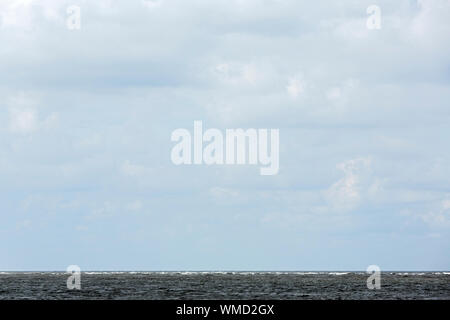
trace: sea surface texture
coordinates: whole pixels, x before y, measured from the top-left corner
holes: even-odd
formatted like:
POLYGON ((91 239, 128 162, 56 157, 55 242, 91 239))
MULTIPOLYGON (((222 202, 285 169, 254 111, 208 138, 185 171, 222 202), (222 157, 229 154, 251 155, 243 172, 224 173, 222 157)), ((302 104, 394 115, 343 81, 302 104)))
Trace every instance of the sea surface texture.
POLYGON ((274 299, 370 299, 450 299, 450 272, 382 272, 381 277, 381 288, 377 290, 368 290, 366 281, 370 275, 363 272, 82 272, 81 277, 81 290, 71 290, 67 289, 67 280, 70 275, 62 272, 0 272, 0 299, 81 299, 85 300, 98 299, 123 299, 127 300, 144 299, 156 300, 165 299, 274 299))

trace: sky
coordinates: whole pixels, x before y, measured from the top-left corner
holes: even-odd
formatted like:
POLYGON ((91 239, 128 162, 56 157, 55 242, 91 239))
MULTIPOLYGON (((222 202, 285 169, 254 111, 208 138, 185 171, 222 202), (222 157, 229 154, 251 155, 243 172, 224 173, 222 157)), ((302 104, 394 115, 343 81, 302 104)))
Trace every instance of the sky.
POLYGON ((78 265, 83 270, 365 270, 370 265, 377 265, 383 270, 450 270, 450 0, 353 1, 237 0, 150 0, 112 1, 0 0, 0 270, 64 270, 70 265, 78 265), (260 176, 258 165, 173 165, 171 133, 179 127, 192 131, 195 120, 202 121, 204 128, 256 128, 279 129, 279 172, 275 175, 260 176), (367 9, 371 4, 380 7, 380 29, 367 28, 367 9), (80 29, 68 28, 69 6, 80 7, 80 29))

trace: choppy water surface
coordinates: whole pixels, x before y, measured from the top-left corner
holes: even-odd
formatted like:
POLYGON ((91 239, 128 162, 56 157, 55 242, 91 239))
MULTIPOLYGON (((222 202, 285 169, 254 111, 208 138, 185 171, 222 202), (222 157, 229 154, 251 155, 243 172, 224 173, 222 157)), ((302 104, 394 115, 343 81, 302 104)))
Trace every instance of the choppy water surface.
POLYGON ((0 299, 188 299, 349 299, 450 299, 450 272, 386 272, 381 274, 381 290, 368 290, 366 284, 368 274, 361 272, 83 272, 81 276, 81 290, 68 290, 66 284, 69 274, 54 272, 26 272, 16 273, 0 272, 0 299))

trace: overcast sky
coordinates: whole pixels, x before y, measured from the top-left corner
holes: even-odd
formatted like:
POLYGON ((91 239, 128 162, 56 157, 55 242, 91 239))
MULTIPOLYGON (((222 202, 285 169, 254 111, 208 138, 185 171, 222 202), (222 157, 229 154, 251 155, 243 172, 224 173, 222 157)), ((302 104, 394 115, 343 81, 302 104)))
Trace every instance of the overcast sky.
POLYGON ((82 270, 364 270, 373 263, 383 270, 450 270, 450 0, 399 1, 193 0, 111 1, 0 0, 0 270, 65 270, 69 264, 79 265, 82 270), (280 167, 278 175, 260 176, 258 165, 176 166, 171 162, 171 132, 179 127, 193 130, 193 120, 202 120, 204 128, 276 128, 280 130, 280 167), (381 29, 367 29, 367 7, 373 3, 381 7, 381 29), (81 7, 81 29, 71 31, 67 26, 67 6, 81 7))

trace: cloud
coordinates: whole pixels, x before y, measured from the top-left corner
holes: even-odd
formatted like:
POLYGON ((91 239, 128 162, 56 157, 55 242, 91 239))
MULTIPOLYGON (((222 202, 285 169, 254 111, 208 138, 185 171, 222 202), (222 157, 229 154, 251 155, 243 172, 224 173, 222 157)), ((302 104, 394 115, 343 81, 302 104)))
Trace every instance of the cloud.
POLYGON ((417 215, 427 224, 431 227, 436 228, 450 228, 450 198, 448 197, 440 201, 436 206, 435 204, 435 209, 433 209, 424 214, 417 215))
POLYGON ((102 205, 98 206, 94 209, 92 211, 86 218, 88 220, 105 219, 109 219, 113 217, 117 214, 117 209, 116 205, 109 201, 105 201, 102 205))
POLYGON ((349 0, 328 3, 272 0, 232 1, 65 1, 36 0, 28 1, 0 1, 0 42, 9 44, 0 48, 0 214, 2 218, 0 237, 0 268, 40 267, 31 253, 39 249, 53 267, 62 263, 55 251, 65 252, 68 243, 80 243, 80 234, 73 227, 83 225, 83 250, 74 245, 70 258, 86 259, 92 269, 129 267, 138 268, 221 268, 242 257, 234 266, 259 268, 268 265, 265 248, 273 248, 280 266, 298 269, 304 266, 330 268, 330 259, 317 261, 317 252, 345 256, 350 268, 360 268, 359 244, 368 252, 377 252, 396 268, 422 267, 427 260, 437 269, 449 267, 449 244, 447 191, 450 179, 449 120, 449 1, 381 1, 382 29, 368 31, 366 5, 349 0), (177 128, 189 128, 199 118, 207 128, 278 128, 280 132, 280 173, 276 177, 260 177, 253 167, 175 166, 170 162, 170 133, 177 128), (392 257, 368 240, 368 233, 387 240, 393 233, 411 248, 434 248, 417 257, 396 241, 385 244, 411 258, 392 257), (81 6, 82 29, 73 32, 66 28, 66 4, 81 6), (22 239, 16 232, 17 224, 28 219, 34 222, 22 239), (21 203, 26 198, 41 199, 24 208, 21 203), (441 245, 436 248, 432 233, 438 233, 441 245), (330 250, 328 244, 338 241, 343 245, 330 250), (54 241, 64 232, 67 242, 54 241), (117 260, 117 246, 124 249, 117 260), (105 254, 98 258, 99 246, 105 254))
POLYGON ((236 86, 248 85, 252 86, 256 85, 264 79, 264 75, 261 69, 256 64, 252 63, 230 62, 225 62, 217 65, 214 69, 217 76, 219 80, 225 84, 236 86))
POLYGON ((292 98, 296 98, 301 95, 305 94, 306 86, 305 82, 300 78, 302 77, 296 76, 298 77, 293 77, 289 78, 289 81, 287 86, 286 89, 288 93, 292 98))
POLYGON ((35 112, 32 110, 25 110, 11 109, 10 112, 10 130, 15 133, 21 133, 25 134, 33 132, 37 127, 37 121, 35 112))
POLYGON ((229 188, 217 187, 213 187, 209 189, 209 195, 213 200, 216 203, 224 204, 226 205, 230 205, 238 203, 243 201, 238 190, 234 190, 229 188))
POLYGON ((64 5, 68 5, 64 1, 52 0, 3 0, 0 4, 0 29, 5 28, 9 30, 14 29, 31 30, 36 29, 36 26, 39 25, 42 19, 49 22, 55 22, 62 24, 64 21, 65 16, 64 5))
POLYGON ((135 201, 129 203, 126 207, 129 211, 139 211, 144 207, 143 202, 139 200, 135 200, 135 201))
POLYGON ((338 164, 336 167, 344 173, 344 177, 339 180, 326 190, 325 196, 334 209, 345 211, 351 210, 357 207, 362 201, 368 199, 363 199, 369 191, 373 194, 379 189, 379 181, 375 182, 371 172, 372 159, 369 157, 360 157, 343 162, 338 164))
POLYGON ((157 8, 161 6, 163 2, 163 0, 143 0, 141 1, 144 6, 150 9, 152 9, 157 8))
POLYGON ((418 2, 419 11, 412 20, 411 25, 411 30, 414 36, 418 39, 425 42, 427 44, 441 45, 438 41, 430 40, 429 34, 433 32, 433 37, 442 37, 450 31, 450 28, 448 24, 448 17, 450 13, 450 5, 448 0, 419 0, 418 2))
POLYGON ((9 1, 3 1, 0 5, 0 28, 9 27, 23 27, 30 28, 32 21, 32 11, 30 10, 30 6, 34 0, 27 0, 25 1, 19 0, 9 1))
POLYGON ((43 129, 47 129, 53 127, 58 120, 58 117, 56 113, 52 113, 46 117, 44 119, 40 120, 36 110, 29 108, 11 108, 9 111, 10 120, 9 121, 9 128, 12 133, 25 135, 30 134, 38 130, 43 129))
POLYGON ((121 167, 121 172, 127 176, 133 177, 137 177, 141 178, 150 174, 152 170, 142 165, 134 164, 132 164, 129 160, 125 161, 121 167))
POLYGON ((330 100, 338 100, 342 95, 341 89, 338 87, 332 87, 334 88, 330 88, 326 93, 327 98, 330 100))

